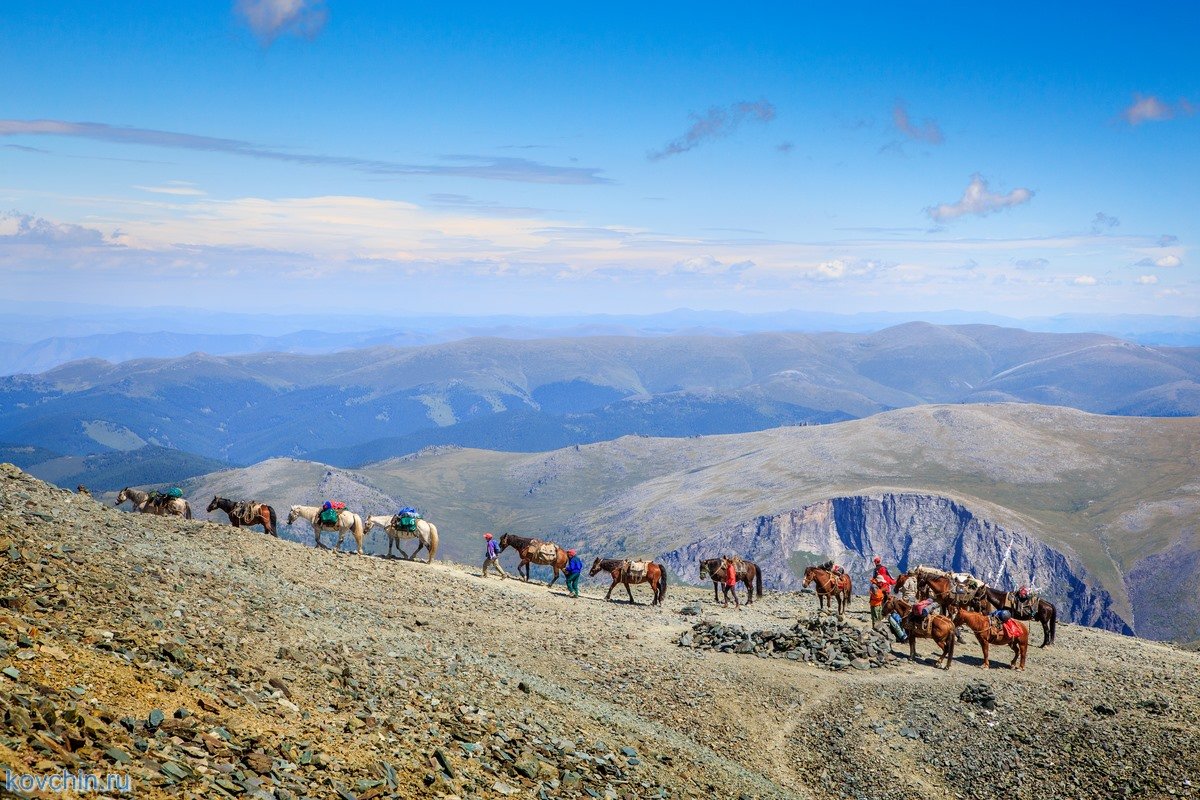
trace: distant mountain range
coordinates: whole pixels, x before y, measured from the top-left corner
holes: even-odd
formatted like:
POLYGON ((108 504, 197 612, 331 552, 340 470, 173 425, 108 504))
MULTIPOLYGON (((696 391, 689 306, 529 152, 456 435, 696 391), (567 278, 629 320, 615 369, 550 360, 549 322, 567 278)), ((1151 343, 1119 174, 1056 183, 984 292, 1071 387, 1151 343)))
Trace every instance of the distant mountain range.
POLYGON ((767 333, 736 336, 589 337, 525 340, 478 338, 412 348, 383 346, 323 355, 269 353, 220 357, 198 354, 169 359, 140 359, 114 364, 94 359, 73 362, 41 374, 0 377, 0 441, 68 456, 131 451, 149 445, 238 465, 276 456, 308 456, 346 467, 444 444, 513 451, 539 451, 633 434, 675 437, 753 431, 785 425, 829 423, 927 403, 1028 402, 1066 406, 1103 414, 1173 416, 1200 414, 1200 349, 1144 346, 1096 334, 1047 334, 980 325, 951 326, 911 323, 868 334, 767 333))
POLYGON ((75 360, 95 358, 116 362, 139 358, 173 358, 197 352, 223 356, 263 352, 320 353, 383 345, 410 347, 481 337, 520 339, 579 337, 602 335, 657 336, 685 334, 732 335, 768 332, 871 332, 914 321, 951 325, 982 323, 1048 333, 1098 333, 1148 345, 1200 346, 1200 318, 1139 315, 1067 315, 1022 319, 958 311, 926 313, 889 312, 846 314, 800 311, 753 314, 683 309, 652 315, 586 315, 553 317, 416 315, 331 318, 211 312, 164 308, 107 310, 90 307, 66 308, 50 304, 25 304, 20 325, 5 332, 10 341, 0 341, 0 374, 38 373, 75 360))
MULTIPOLYGON (((296 459, 272 459, 250 467, 213 473, 183 482, 185 492, 201 509, 213 494, 272 502, 282 516, 290 504, 341 498, 356 512, 380 515, 412 503, 440 527, 443 557, 478 562, 484 531, 509 531, 547 537, 591 555, 665 556, 677 575, 696 583, 695 558, 735 551, 763 563, 772 588, 796 588, 805 565, 833 557, 847 566, 860 584, 873 554, 902 569, 922 563, 973 572, 1003 587, 1029 583, 1053 598, 1066 618, 1151 638, 1200 641, 1200 448, 1200 418, 1144 418, 1104 416, 1033 404, 952 404, 898 410, 844 423, 682 439, 631 437, 542 453, 506 453, 445 446, 351 470, 296 459)), ((311 531, 299 523, 284 534, 311 543, 311 531)), ((377 532, 370 542, 376 553, 386 549, 386 540, 377 532)))

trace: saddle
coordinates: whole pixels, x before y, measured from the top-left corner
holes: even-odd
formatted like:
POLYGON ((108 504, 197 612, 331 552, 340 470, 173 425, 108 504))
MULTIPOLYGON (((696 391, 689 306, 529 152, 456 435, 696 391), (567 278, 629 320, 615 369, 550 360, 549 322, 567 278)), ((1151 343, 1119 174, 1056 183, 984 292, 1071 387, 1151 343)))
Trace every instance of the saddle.
POLYGON ((239 501, 232 509, 233 516, 238 519, 241 524, 246 525, 252 524, 257 518, 263 504, 246 501, 239 501))
POLYGON ((960 605, 964 605, 977 600, 985 588, 985 584, 981 581, 968 573, 952 573, 950 592, 953 602, 960 605))
POLYGON ((640 579, 645 576, 649 562, 645 561, 638 561, 632 560, 627 562, 627 573, 631 579, 640 579))
POLYGON ((558 548, 555 544, 547 542, 539 545, 536 551, 539 558, 548 561, 552 561, 556 560, 558 553, 558 548))
POLYGON ((1032 616, 1038 607, 1039 596, 1031 592, 1023 602, 1016 592, 1007 592, 1005 599, 1005 608, 1009 609, 1020 615, 1027 616, 1032 616))

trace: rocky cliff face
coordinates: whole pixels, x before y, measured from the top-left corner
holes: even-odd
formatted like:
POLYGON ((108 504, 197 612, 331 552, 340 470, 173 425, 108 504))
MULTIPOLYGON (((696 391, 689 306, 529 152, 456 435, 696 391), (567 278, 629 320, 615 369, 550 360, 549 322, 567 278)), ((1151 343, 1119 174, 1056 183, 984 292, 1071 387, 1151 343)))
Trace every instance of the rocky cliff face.
POLYGON ((699 560, 732 551, 757 562, 764 570, 764 585, 779 590, 800 590, 805 566, 832 558, 850 572, 857 592, 864 593, 875 554, 896 573, 919 564, 970 573, 999 588, 1032 587, 1057 606, 1061 619, 1129 634, 1134 633, 1130 624, 1113 610, 1111 595, 1095 586, 1077 557, 1051 548, 1027 533, 999 526, 953 500, 941 496, 918 494, 882 494, 832 498, 780 515, 759 517, 727 532, 693 542, 661 557, 668 567, 687 580, 697 580, 699 560))

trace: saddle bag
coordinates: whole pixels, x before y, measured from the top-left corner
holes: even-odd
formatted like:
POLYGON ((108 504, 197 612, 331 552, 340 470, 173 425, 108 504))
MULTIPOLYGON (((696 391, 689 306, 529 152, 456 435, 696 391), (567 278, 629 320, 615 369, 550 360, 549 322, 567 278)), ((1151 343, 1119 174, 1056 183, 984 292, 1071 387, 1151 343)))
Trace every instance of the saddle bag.
POLYGON ((628 561, 628 573, 631 579, 640 579, 644 577, 647 570, 648 561, 628 561))
POLYGON ((318 520, 325 525, 337 525, 339 521, 339 511, 332 509, 326 509, 321 511, 318 520))
POLYGON ((396 527, 403 532, 415 532, 417 529, 417 521, 419 517, 408 514, 403 514, 398 516, 396 523, 396 527))
POLYGON ((557 558, 558 550, 557 546, 552 543, 544 543, 539 546, 537 552, 540 558, 547 561, 553 561, 557 558))
POLYGON ((168 498, 175 499, 179 499, 183 497, 183 493, 180 487, 170 487, 165 494, 168 498))

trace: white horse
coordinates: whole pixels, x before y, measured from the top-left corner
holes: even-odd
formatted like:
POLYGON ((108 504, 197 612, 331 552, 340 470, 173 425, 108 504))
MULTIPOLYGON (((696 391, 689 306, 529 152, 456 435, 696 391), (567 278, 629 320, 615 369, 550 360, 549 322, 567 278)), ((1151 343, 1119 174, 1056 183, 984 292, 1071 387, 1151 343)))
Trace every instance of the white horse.
POLYGON ((357 545, 357 553, 362 556, 364 529, 362 520, 358 515, 347 510, 339 510, 338 515, 338 523, 330 525, 320 522, 319 518, 322 508, 315 506, 306 506, 294 505, 290 507, 287 523, 289 527, 297 518, 303 518, 310 522, 313 528, 316 547, 326 549, 319 538, 322 531, 337 531, 338 537, 334 550, 340 550, 347 530, 352 531, 357 545))
POLYGON ((431 563, 435 556, 439 543, 438 531, 436 526, 424 519, 418 519, 416 523, 416 530, 411 532, 402 530, 397 525, 397 516, 376 515, 367 517, 366 528, 368 532, 376 526, 384 529, 388 536, 388 557, 391 558, 393 546, 406 559, 413 560, 423 546, 427 551, 427 563, 431 563), (401 539, 419 538, 419 546, 409 556, 400 546, 401 539))

